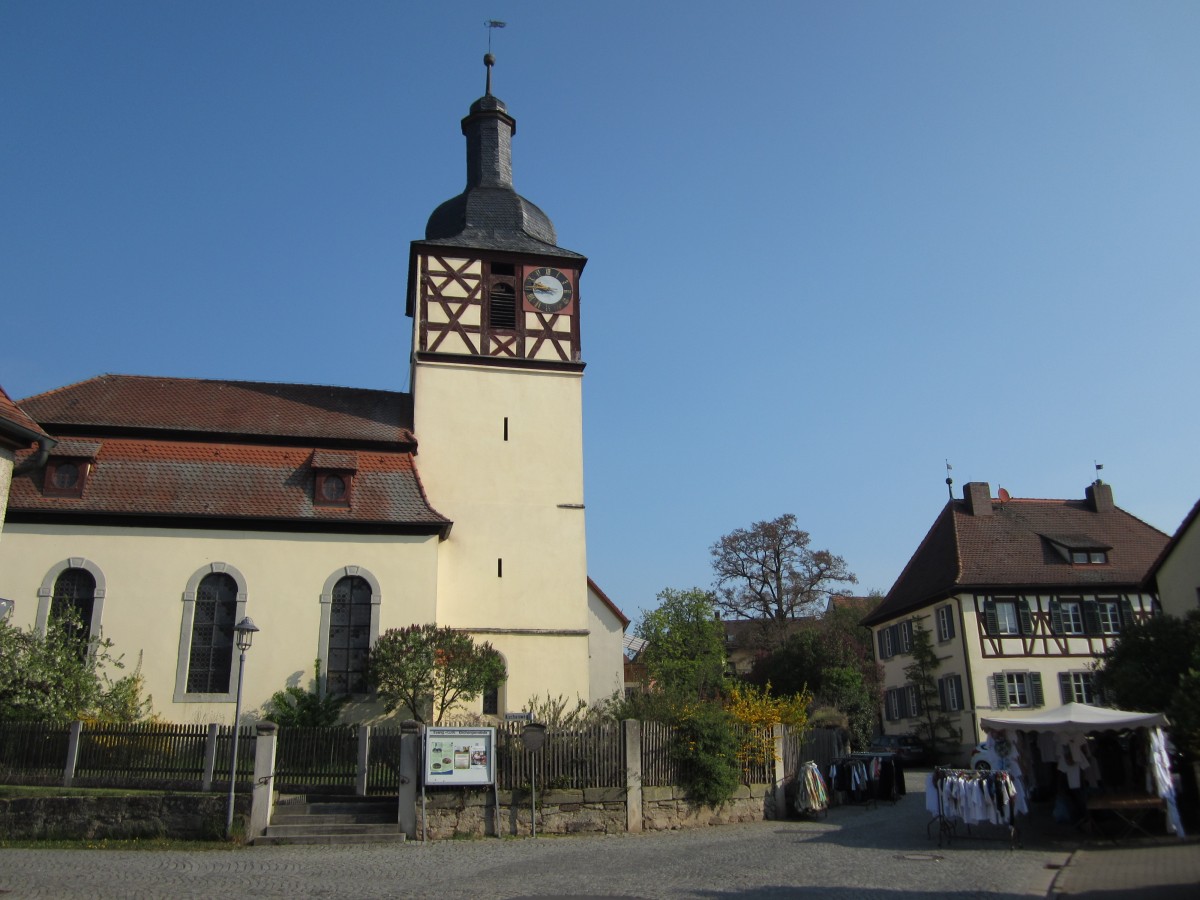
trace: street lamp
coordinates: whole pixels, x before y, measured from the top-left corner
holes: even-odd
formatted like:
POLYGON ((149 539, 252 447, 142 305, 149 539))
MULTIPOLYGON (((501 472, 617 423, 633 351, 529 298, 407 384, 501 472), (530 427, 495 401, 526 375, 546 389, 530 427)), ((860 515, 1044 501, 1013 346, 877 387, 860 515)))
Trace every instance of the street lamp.
POLYGON ((243 681, 246 652, 252 644, 253 635, 260 630, 249 617, 245 617, 234 627, 236 644, 240 652, 238 681, 237 686, 231 759, 226 831, 226 838, 231 837, 234 812, 238 743, 243 681))

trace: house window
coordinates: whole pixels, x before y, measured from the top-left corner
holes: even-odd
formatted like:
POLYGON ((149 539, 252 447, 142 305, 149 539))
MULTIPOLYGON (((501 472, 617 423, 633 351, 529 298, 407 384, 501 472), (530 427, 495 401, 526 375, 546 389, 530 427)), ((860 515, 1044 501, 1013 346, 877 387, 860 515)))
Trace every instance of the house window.
POLYGON ((898 628, 899 644, 899 652, 907 654, 911 652, 912 646, 912 620, 900 623, 898 628))
POLYGON ((896 720, 901 718, 899 689, 889 689, 886 693, 886 700, 887 718, 890 720, 896 720))
POLYGON ((1092 672, 1080 672, 1063 672, 1059 674, 1060 687, 1063 703, 1073 702, 1087 704, 1093 704, 1097 701, 1092 672))
POLYGON ((961 675, 954 674, 938 679, 938 687, 942 710, 946 712, 961 711, 964 707, 961 675))
POLYGON ((238 594, 237 584, 231 576, 225 573, 211 573, 202 579, 197 589, 193 617, 186 687, 187 693, 229 694, 232 665, 238 594))
POLYGON ((1097 604, 1097 613, 1101 633, 1110 635, 1120 633, 1121 619, 1118 601, 1106 600, 1100 600, 1097 604))
POLYGON ((1065 601, 1060 604, 1060 610, 1063 634, 1080 635, 1084 633, 1084 623, 1082 605, 1079 601, 1065 601))
POLYGON ((997 626, 997 633, 1003 635, 1016 635, 1020 634, 1019 620, 1015 601, 997 601, 995 605, 997 626))
POLYGON ((915 717, 920 715, 920 700, 915 685, 907 685, 903 688, 904 694, 905 717, 915 717))
POLYGON ((992 676, 991 683, 994 705, 999 708, 1023 708, 1040 707, 1044 705, 1044 699, 1040 673, 1022 672, 1001 672, 992 676))
POLYGON ((945 605, 937 609, 937 619, 938 641, 943 642, 953 639, 954 633, 953 605, 945 605))
POLYGON ((1079 565, 1107 564, 1107 552, 1101 550, 1071 550, 1071 563, 1079 565))
POLYGON ((366 693, 368 689, 366 678, 367 658, 371 642, 372 592, 369 583, 361 576, 347 576, 340 579, 333 588, 328 637, 327 689, 330 694, 366 693))
POLYGON ((894 654, 892 632, 891 628, 884 628, 878 634, 878 639, 880 654, 881 659, 891 658, 894 654))

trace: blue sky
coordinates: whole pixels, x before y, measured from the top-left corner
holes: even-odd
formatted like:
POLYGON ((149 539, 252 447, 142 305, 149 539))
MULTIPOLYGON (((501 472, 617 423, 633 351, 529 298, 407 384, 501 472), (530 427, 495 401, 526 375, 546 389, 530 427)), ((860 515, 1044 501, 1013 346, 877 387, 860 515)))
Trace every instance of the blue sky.
POLYGON ((1197 338, 1200 333, 1200 4, 1159 2, 746 2, 452 2, 8 2, 0 4, 0 283, 6 339, 0 382, 16 399, 106 372, 406 388, 411 325, 403 314, 408 242, 421 237, 430 211, 463 188, 466 167, 459 121, 482 90, 487 18, 509 23, 493 34, 494 90, 516 118, 514 184, 554 219, 561 245, 591 258, 581 283, 590 574, 635 619, 662 588, 710 585, 709 546, 724 533, 787 512, 860 576, 859 591, 888 590, 946 500, 946 459, 957 484, 985 480, 1017 497, 1081 497, 1098 460, 1120 506, 1169 534, 1200 495, 1197 338))

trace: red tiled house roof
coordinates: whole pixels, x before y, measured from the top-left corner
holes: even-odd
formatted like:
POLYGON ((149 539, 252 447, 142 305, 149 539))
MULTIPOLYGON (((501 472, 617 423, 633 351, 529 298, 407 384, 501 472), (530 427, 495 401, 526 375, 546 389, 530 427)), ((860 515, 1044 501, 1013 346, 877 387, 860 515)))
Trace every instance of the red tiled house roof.
POLYGON ((9 449, 24 449, 40 438, 48 438, 47 434, 35 421, 13 402, 7 393, 0 386, 0 445, 9 449))
POLYGON ((30 398, 20 404, 32 416, 66 436, 51 455, 92 461, 80 497, 55 496, 45 490, 42 472, 13 480, 9 503, 9 521, 51 521, 68 519, 110 524, 150 522, 195 527, 230 527, 262 529, 447 534, 451 523, 430 506, 415 469, 409 394, 318 386, 117 376, 109 375, 30 398), (339 472, 351 480, 348 506, 322 505, 314 502, 314 476, 323 471, 339 472))
POLYGON ((1014 499, 1003 502, 991 500, 987 484, 966 485, 983 490, 972 498, 948 501, 881 605, 861 621, 864 626, 875 625, 961 592, 1013 589, 1021 591, 1111 588, 1138 588, 1168 540, 1165 534, 1112 504, 1111 487, 1099 483, 1089 487, 1087 500, 1014 499), (1106 550, 1107 563, 1099 565, 1072 565, 1055 548, 1055 544, 1106 550))

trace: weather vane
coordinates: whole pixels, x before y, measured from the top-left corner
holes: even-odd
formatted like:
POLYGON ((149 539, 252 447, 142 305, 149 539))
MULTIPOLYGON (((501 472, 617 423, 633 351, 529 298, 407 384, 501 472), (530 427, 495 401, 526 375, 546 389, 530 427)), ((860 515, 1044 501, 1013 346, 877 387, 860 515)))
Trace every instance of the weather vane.
POLYGON ((945 462, 947 476, 945 480, 951 500, 953 500, 953 479, 951 475, 952 466, 947 458, 945 462))
POLYGON ((485 26, 488 30, 488 53, 491 54, 491 38, 493 30, 506 27, 507 23, 503 21, 493 19, 485 20, 485 26))

